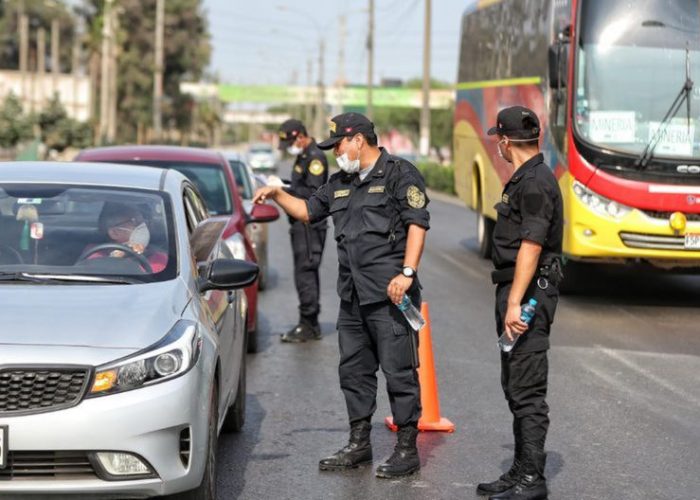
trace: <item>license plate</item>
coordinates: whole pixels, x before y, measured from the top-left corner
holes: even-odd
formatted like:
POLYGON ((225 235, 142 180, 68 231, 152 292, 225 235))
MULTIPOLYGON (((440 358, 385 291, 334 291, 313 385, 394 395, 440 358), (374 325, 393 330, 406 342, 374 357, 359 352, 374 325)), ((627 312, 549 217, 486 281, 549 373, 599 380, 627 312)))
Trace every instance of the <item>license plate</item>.
POLYGON ((7 465, 7 449, 8 427, 6 426, 0 426, 0 469, 4 469, 7 465))
POLYGON ((700 233, 687 233, 685 236, 684 248, 692 250, 700 250, 700 233))

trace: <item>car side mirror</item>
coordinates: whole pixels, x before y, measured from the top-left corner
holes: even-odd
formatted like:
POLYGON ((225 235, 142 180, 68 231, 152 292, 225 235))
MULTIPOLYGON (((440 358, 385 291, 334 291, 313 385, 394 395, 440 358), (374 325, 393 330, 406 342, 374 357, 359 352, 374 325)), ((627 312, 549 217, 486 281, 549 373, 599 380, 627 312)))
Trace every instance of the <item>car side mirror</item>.
POLYGON ((192 250, 193 256, 196 262, 200 262, 207 261, 212 252, 220 239, 231 217, 220 217, 213 217, 206 219, 199 223, 190 236, 190 246, 192 250))
POLYGON ((555 43, 550 46, 548 50, 548 68, 549 86, 553 89, 559 89, 567 87, 568 71, 568 55, 570 40, 571 29, 569 25, 565 29, 560 32, 555 43))
POLYGON ((249 223, 265 223, 272 222, 278 219, 280 215, 279 210, 275 207, 271 205, 265 204, 255 204, 252 209, 247 221, 249 223))
POLYGON ((217 259, 203 267, 202 274, 198 282, 199 291, 204 292, 211 290, 227 290, 243 288, 253 283, 258 277, 259 269, 257 265, 247 261, 235 259, 217 259))

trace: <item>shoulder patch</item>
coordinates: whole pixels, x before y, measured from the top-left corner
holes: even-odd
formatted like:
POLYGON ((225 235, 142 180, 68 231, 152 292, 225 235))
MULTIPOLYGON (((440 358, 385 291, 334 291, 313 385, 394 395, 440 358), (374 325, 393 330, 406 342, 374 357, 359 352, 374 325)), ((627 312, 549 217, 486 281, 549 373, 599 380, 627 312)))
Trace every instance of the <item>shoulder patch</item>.
POLYGON ((524 207, 525 211, 532 215, 539 215, 542 208, 544 204, 544 198, 543 194, 539 193, 528 193, 524 195, 524 207))
POLYGON ((334 191, 334 197, 335 199, 343 197, 346 197, 350 195, 350 191, 349 189, 346 189, 342 190, 338 190, 334 191))
POLYGON ((308 168, 309 172, 313 175, 318 176, 324 173, 325 168, 323 164, 320 160, 316 159, 313 159, 308 168))
POLYGON ((419 209, 425 207, 425 195, 416 185, 410 185, 407 190, 407 198, 409 206, 419 209))

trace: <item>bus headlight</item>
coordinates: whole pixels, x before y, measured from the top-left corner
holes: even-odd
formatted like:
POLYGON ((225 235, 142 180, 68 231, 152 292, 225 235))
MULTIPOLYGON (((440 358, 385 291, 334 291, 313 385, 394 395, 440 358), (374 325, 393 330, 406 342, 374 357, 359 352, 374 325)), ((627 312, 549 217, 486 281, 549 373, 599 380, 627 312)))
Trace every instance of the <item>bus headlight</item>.
POLYGON ((632 209, 632 208, 615 201, 606 198, 585 187, 581 182, 574 181, 573 186, 573 190, 577 197, 591 210, 597 214, 603 216, 611 217, 615 219, 623 219, 632 209))

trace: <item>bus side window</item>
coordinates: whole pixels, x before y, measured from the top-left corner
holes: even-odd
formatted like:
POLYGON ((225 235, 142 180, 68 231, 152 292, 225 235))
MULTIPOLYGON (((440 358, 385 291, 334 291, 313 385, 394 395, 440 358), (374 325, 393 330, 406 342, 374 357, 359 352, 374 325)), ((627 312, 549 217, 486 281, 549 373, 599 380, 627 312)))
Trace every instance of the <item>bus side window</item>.
POLYGON ((559 85, 550 85, 549 92, 549 114, 550 127, 556 146, 561 153, 565 150, 568 96, 572 86, 571 82, 567 82, 569 71, 569 57, 570 43, 568 39, 571 21, 571 0, 553 0, 551 7, 551 33, 549 51, 557 54, 560 61, 559 73, 563 78, 559 85))

